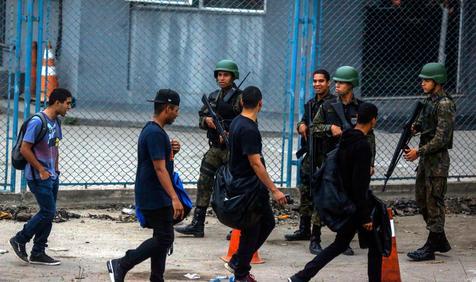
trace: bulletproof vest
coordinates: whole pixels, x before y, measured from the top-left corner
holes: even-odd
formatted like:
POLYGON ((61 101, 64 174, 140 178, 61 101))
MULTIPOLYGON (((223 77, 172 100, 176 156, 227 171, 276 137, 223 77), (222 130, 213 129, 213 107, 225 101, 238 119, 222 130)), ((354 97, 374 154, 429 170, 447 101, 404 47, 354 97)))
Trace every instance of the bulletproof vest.
MULTIPOLYGON (((209 96, 209 100, 212 107, 222 122, 225 131, 229 131, 230 124, 234 117, 240 114, 240 112, 236 112, 233 106, 236 102, 236 100, 241 92, 237 87, 233 87, 224 92, 219 90, 212 92, 209 96)), ((217 131, 213 129, 207 129, 207 136, 209 139, 210 143, 217 145, 219 140, 219 135, 217 131)))
MULTIPOLYGON (((310 114, 311 124, 321 105, 325 102, 331 100, 335 100, 335 96, 333 94, 329 93, 328 94, 323 100, 317 100, 317 96, 313 99, 308 101, 308 103, 311 103, 311 112, 310 114)), ((313 150, 314 154, 322 149, 320 140, 314 139, 314 143, 313 150)), ((308 151, 308 145, 307 141, 303 138, 301 138, 300 151, 303 150, 303 153, 308 151)), ((307 116, 309 117, 309 109, 308 104, 306 104, 304 109, 307 116)), ((306 122, 307 126, 310 126, 307 121, 306 119, 306 122)))
MULTIPOLYGON (((326 116, 325 124, 334 124, 340 126, 344 131, 344 127, 341 120, 337 114, 332 104, 335 103, 340 103, 340 99, 334 99, 336 100, 331 100, 327 102, 323 105, 323 109, 325 112, 325 118, 326 116)), ((344 115, 348 123, 353 127, 357 124, 357 114, 359 105, 364 102, 360 99, 356 99, 357 104, 352 102, 347 105, 342 105, 344 110, 344 115)), ((339 141, 338 136, 337 138, 330 136, 323 141, 326 153, 334 149, 339 141)))
MULTIPOLYGON (((435 137, 436 130, 438 123, 438 119, 437 115, 438 107, 440 103, 443 99, 448 99, 452 100, 451 96, 445 95, 447 96, 441 96, 433 102, 430 97, 426 100, 423 108, 421 114, 421 130, 420 147, 426 144, 435 137)), ((446 149, 451 149, 453 142, 453 133, 452 131, 450 137, 448 145, 447 143, 446 149)))

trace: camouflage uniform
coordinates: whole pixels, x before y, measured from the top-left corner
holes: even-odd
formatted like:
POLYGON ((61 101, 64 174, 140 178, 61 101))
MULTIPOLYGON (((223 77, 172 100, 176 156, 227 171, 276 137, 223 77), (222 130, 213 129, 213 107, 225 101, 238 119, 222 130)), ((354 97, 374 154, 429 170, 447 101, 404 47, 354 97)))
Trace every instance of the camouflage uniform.
MULTIPOLYGON (((319 150, 319 154, 316 158, 319 165, 324 161, 327 153, 334 149, 341 137, 333 137, 331 131, 331 125, 337 125, 343 128, 342 123, 338 117, 334 109, 331 104, 341 99, 339 97, 335 100, 326 101, 319 109, 315 117, 314 118, 311 130, 314 135, 314 137, 322 140, 322 150, 319 150)), ((345 113, 347 121, 353 126, 355 126, 357 121, 357 113, 358 107, 363 101, 353 96, 351 101, 346 107, 345 113)), ((372 129, 367 135, 367 138, 371 146, 372 154, 371 162, 373 167, 375 159, 376 146, 374 133, 372 129)))
MULTIPOLYGON (((228 161, 228 151, 224 143, 220 143, 219 139, 219 135, 216 130, 208 128, 204 119, 209 116, 207 106, 203 106, 199 112, 199 125, 201 129, 207 130, 207 135, 210 147, 203 157, 200 169, 200 174, 197 185, 197 194, 196 207, 208 207, 213 189, 214 176, 219 167, 227 163, 228 161)), ((210 94, 208 98, 212 107, 221 118, 223 118, 223 123, 225 131, 228 131, 229 126, 233 118, 240 114, 241 110, 240 102, 241 96, 241 91, 235 87, 225 90, 218 90, 210 94), (224 101, 227 95, 232 95, 228 101, 224 101)))
MULTIPOLYGON (((299 213, 303 216, 312 216, 312 224, 315 225, 321 226, 320 218, 314 210, 310 187, 311 161, 309 152, 307 151, 301 163, 300 173, 301 183, 299 187, 300 191, 300 202, 299 213)), ((331 99, 334 100, 335 96, 329 93, 321 99, 317 100, 314 98, 308 101, 305 106, 305 112, 301 120, 297 125, 297 129, 303 124, 309 127, 309 102, 312 106, 311 121, 312 121, 320 106, 326 101, 331 99)), ((315 162, 315 167, 319 167, 322 163, 322 157, 321 148, 318 138, 314 142, 313 150, 315 162)), ((301 139, 302 141, 301 147, 304 148, 308 147, 308 143, 301 139)))
POLYGON ((425 100, 423 109, 413 127, 421 133, 419 147, 418 151, 419 161, 416 178, 415 191, 416 202, 420 209, 429 231, 437 233, 444 233, 445 213, 445 208, 444 199, 447 188, 447 180, 450 162, 448 150, 452 148, 453 132, 454 128, 456 107, 451 97, 443 92, 432 94, 425 100))

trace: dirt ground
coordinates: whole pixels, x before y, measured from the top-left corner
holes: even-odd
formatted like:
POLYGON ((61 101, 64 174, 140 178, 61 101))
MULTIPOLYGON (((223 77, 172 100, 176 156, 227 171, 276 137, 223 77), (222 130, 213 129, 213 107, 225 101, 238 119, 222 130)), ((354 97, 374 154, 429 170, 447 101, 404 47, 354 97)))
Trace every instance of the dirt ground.
MULTIPOLYGON (((62 265, 49 267, 29 265, 20 261, 13 253, 7 241, 24 223, 4 220, 0 221, 0 249, 6 249, 10 253, 0 254, 0 281, 109 281, 105 262, 109 259, 121 256, 128 248, 133 248, 151 235, 151 230, 141 229, 137 223, 120 223, 112 221, 93 219, 83 217, 54 225, 49 244, 49 254, 62 260, 62 265)), ((424 262, 412 262, 407 259, 406 253, 420 246, 426 238, 427 234, 420 216, 397 217, 395 221, 400 268, 403 281, 476 281, 476 216, 454 215, 447 215, 446 229, 453 248, 449 253, 437 256, 436 261, 424 262)), ((176 233, 173 256, 168 257, 165 277, 167 281, 192 281, 183 276, 188 273, 197 273, 202 277, 198 281, 206 281, 218 275, 228 275, 219 257, 225 255, 228 247, 225 237, 229 229, 217 222, 216 218, 210 217, 207 221, 205 238, 201 239, 182 236, 176 233)), ((252 272, 259 281, 286 281, 287 277, 299 270, 313 257, 308 251, 308 242, 287 242, 283 240, 283 235, 295 229, 295 221, 280 221, 259 253, 266 263, 253 266, 252 272)), ((367 281, 366 271, 367 251, 359 248, 355 237, 352 245, 357 253, 353 256, 339 256, 322 270, 312 281, 367 281)), ((149 261, 145 261, 127 274, 126 281, 148 281, 149 269, 149 261)), ((327 229, 323 230, 323 247, 333 240, 334 234, 327 229)), ((106 213, 102 210, 80 210, 74 211, 83 215, 106 213)), ((116 217, 120 212, 109 212, 116 217)))

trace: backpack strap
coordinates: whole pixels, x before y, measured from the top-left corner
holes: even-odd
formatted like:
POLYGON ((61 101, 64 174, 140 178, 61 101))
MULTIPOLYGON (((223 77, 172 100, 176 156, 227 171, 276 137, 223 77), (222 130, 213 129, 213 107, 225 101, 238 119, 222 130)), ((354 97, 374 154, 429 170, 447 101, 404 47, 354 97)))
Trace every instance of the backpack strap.
POLYGON ((336 102, 331 104, 332 107, 335 111, 340 120, 341 120, 342 126, 344 130, 347 129, 352 128, 351 124, 349 123, 345 117, 343 105, 340 101, 338 101, 336 102))
MULTIPOLYGON (((34 117, 36 116, 40 118, 42 124, 41 127, 40 131, 38 133, 35 138, 35 142, 34 145, 35 145, 41 141, 47 133, 48 131, 48 123, 46 119, 46 118, 42 112, 38 112, 40 113, 35 113, 30 120, 34 117)), ((25 130, 26 132, 26 127, 25 130)))

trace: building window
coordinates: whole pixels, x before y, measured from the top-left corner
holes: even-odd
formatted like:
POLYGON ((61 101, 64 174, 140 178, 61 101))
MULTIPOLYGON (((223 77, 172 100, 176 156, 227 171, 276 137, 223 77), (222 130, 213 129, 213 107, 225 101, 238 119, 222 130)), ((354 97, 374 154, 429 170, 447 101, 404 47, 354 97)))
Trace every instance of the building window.
POLYGON ((154 7, 161 9, 163 8, 172 9, 187 9, 199 11, 203 10, 208 11, 213 11, 227 13, 239 13, 264 14, 266 11, 266 4, 267 0, 124 0, 127 1, 132 2, 141 6, 154 7))
POLYGON ((266 6, 266 0, 202 0, 202 5, 203 9, 211 10, 224 11, 234 12, 253 13, 264 13, 266 6))
POLYGON ((155 4, 174 5, 181 5, 192 6, 192 5, 194 1, 192 0, 127 0, 125 1, 134 2, 148 3, 155 4))

